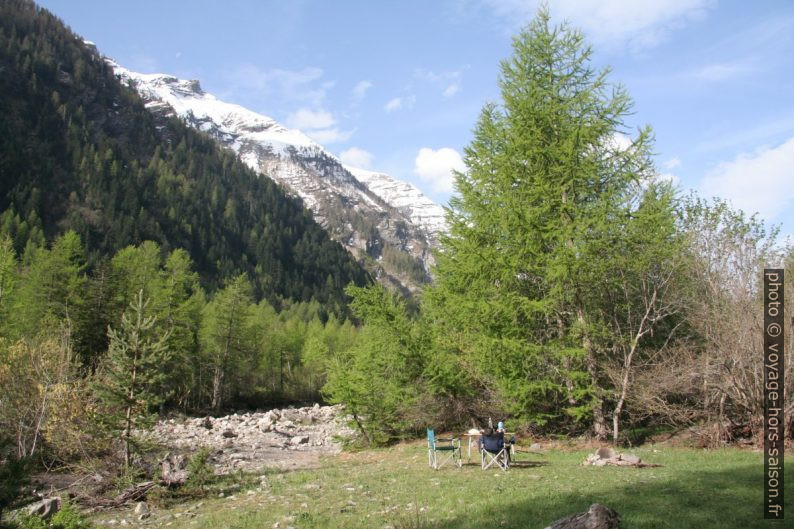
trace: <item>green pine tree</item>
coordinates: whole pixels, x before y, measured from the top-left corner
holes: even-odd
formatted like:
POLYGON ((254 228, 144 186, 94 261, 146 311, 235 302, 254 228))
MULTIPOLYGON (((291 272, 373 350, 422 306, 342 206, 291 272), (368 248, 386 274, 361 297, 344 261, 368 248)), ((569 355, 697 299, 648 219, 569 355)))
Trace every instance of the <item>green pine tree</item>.
POLYGON ((16 256, 11 239, 6 236, 0 236, 0 337, 6 336, 8 331, 7 326, 11 296, 14 290, 17 281, 18 271, 18 265, 16 256))
POLYGON ((132 451, 136 446, 133 429, 149 426, 156 417, 153 413, 164 397, 157 392, 166 376, 162 368, 167 364, 169 355, 166 345, 170 332, 156 333, 156 318, 147 314, 149 301, 144 299, 141 289, 122 317, 120 327, 116 329, 108 327, 109 349, 107 357, 101 367, 98 389, 100 399, 104 405, 104 412, 100 418, 104 426, 112 433, 120 436, 123 444, 125 469, 131 466, 132 451))
MULTIPOLYGON (((513 56, 501 64, 501 103, 485 105, 475 129, 473 141, 465 151, 466 173, 456 175, 457 196, 451 202, 450 235, 442 240, 444 251, 438 255, 437 284, 428 292, 427 315, 441 329, 447 348, 458 351, 461 369, 470 371, 484 393, 495 397, 494 406, 535 423, 592 418, 597 436, 605 436, 604 399, 610 388, 603 369, 615 340, 615 327, 607 323, 604 315, 613 312, 614 299, 599 295, 619 266, 644 245, 629 227, 645 189, 641 183, 654 175, 649 153, 650 129, 643 129, 625 143, 631 101, 624 89, 607 81, 608 70, 597 71, 590 65, 592 53, 578 30, 552 26, 547 8, 541 8, 532 23, 513 40, 513 56)), ((669 199, 662 214, 672 219, 672 205, 669 199)))
POLYGON ((170 331, 168 346, 170 353, 169 363, 163 369, 169 374, 164 383, 163 393, 184 409, 191 398, 195 398, 199 378, 198 365, 192 360, 198 356, 198 337, 201 318, 201 311, 205 303, 205 296, 199 285, 198 274, 191 269, 193 265, 186 251, 178 248, 169 254, 160 273, 154 295, 157 300, 158 327, 163 331, 170 331))
POLYGON ((244 275, 240 275, 235 278, 223 289, 217 293, 212 301, 206 305, 203 313, 200 337, 203 354, 211 371, 212 382, 211 387, 211 407, 216 413, 220 410, 226 397, 234 386, 241 371, 241 365, 253 349, 251 333, 247 323, 252 303, 250 284, 244 275))
POLYGON ((38 247, 30 247, 25 253, 23 261, 26 266, 18 285, 13 314, 13 320, 17 336, 34 336, 44 321, 48 321, 56 325, 64 323, 71 332, 74 317, 85 281, 83 272, 85 268, 83 248, 79 237, 74 231, 69 231, 55 240, 49 250, 38 247))
POLYGON ((376 285, 364 288, 351 286, 345 291, 353 297, 352 307, 355 315, 366 323, 354 344, 331 359, 328 364, 328 379, 322 391, 332 403, 344 403, 356 426, 369 445, 378 444, 402 437, 407 433, 414 433, 429 425, 427 417, 432 416, 434 408, 422 406, 422 397, 429 389, 423 385, 422 374, 426 364, 427 342, 422 328, 408 316, 405 302, 398 294, 387 291, 383 286, 376 285))

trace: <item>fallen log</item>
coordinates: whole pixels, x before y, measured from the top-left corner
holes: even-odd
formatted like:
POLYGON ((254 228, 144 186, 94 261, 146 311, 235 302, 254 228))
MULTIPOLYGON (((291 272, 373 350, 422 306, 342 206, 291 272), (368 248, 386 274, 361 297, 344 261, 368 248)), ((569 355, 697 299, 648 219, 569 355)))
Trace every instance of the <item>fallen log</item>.
POLYGON ((86 507, 95 508, 115 508, 120 507, 129 502, 138 501, 144 498, 150 489, 154 487, 157 483, 153 481, 146 481, 124 490, 114 498, 93 497, 84 495, 75 496, 72 500, 86 507))
POLYGON ((130 501, 137 501, 144 498, 147 492, 157 484, 151 480, 146 482, 143 482, 125 490, 114 499, 120 505, 121 505, 130 501))
POLYGON ((577 513, 558 520, 554 522, 544 529, 619 529, 620 517, 618 513, 612 509, 601 504, 596 503, 590 506, 589 510, 583 513, 577 513))

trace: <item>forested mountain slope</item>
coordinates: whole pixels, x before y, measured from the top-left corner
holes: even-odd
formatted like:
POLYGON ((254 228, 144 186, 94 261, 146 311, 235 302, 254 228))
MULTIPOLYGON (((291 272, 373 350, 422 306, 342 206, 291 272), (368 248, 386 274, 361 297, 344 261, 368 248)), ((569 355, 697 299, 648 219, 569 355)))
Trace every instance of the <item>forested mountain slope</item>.
POLYGON ((349 167, 326 149, 298 130, 285 127, 272 118, 220 99, 202 89, 198 80, 184 80, 168 74, 144 74, 131 71, 107 58, 117 76, 136 89, 146 103, 146 108, 155 114, 179 116, 188 125, 202 131, 239 155, 241 160, 252 169, 267 175, 299 197, 331 236, 361 261, 380 282, 408 293, 421 289, 430 279, 429 271, 434 263, 433 250, 438 247, 438 235, 447 231, 443 208, 424 195, 414 186, 382 173, 349 167))
POLYGON ((177 247, 187 250, 205 286, 211 289, 227 278, 244 271, 250 275, 257 297, 318 301, 337 311, 345 305, 343 287, 352 281, 360 285, 369 282, 368 275, 340 245, 332 241, 298 199, 290 197, 270 179, 257 176, 231 153, 175 118, 151 115, 135 91, 121 83, 101 57, 50 13, 25 0, 1 0, 0 5, 0 233, 10 234, 19 253, 32 243, 40 245, 71 228, 79 234, 88 252, 90 267, 125 246, 147 240, 157 241, 165 253, 177 247))

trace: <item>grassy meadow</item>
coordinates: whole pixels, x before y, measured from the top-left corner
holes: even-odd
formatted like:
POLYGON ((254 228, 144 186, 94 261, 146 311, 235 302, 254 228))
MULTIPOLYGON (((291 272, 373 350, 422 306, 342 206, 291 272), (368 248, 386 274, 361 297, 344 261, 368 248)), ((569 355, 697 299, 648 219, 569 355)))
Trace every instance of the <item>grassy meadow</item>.
MULTIPOLYGON (((93 520, 100 525, 121 523, 122 519, 146 527, 228 529, 299 528, 384 528, 402 529, 441 528, 455 529, 488 527, 542 529, 556 519, 587 509, 594 502, 602 503, 620 512, 624 529, 675 529, 785 527, 782 521, 765 521, 762 517, 762 454, 738 449, 700 450, 651 445, 629 451, 649 462, 663 465, 655 468, 595 467, 580 465, 589 452, 581 449, 552 449, 543 455, 523 454, 518 464, 506 472, 496 469, 480 470, 478 458, 460 468, 446 466, 437 471, 428 468, 424 443, 414 442, 383 449, 343 454, 325 459, 319 469, 267 473, 264 486, 260 476, 241 476, 213 486, 203 500, 153 502, 151 517, 140 523, 130 510, 96 515, 93 520)), ((789 490, 787 505, 788 517, 794 517, 794 504, 789 490)), ((794 476, 794 465, 789 461, 785 467, 789 476, 794 476)))

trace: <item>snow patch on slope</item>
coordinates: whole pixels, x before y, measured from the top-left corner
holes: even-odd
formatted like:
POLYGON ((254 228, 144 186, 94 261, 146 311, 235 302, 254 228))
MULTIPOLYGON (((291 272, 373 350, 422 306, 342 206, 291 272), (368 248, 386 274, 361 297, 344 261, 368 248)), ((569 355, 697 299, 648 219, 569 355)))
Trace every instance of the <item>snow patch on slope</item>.
POLYGON ((435 203, 414 186, 383 173, 344 166, 340 160, 300 131, 285 127, 272 118, 252 111, 239 105, 225 102, 203 91, 197 80, 182 80, 169 74, 142 74, 126 69, 110 59, 106 59, 123 82, 131 82, 147 103, 147 108, 154 109, 168 105, 180 116, 187 119, 200 130, 211 132, 227 145, 237 152, 243 162, 256 171, 262 172, 266 164, 277 170, 270 175, 290 186, 310 207, 317 202, 312 192, 302 186, 307 183, 306 175, 301 175, 298 167, 274 167, 264 162, 263 151, 285 158, 308 153, 309 157, 318 155, 336 162, 348 174, 334 174, 326 184, 358 201, 364 201, 372 208, 383 210, 383 206, 374 200, 372 195, 401 212, 414 224, 426 232, 433 241, 437 234, 447 230, 443 208, 435 203))
POLYGON ((148 101, 147 107, 164 103, 172 107, 177 114, 184 117, 190 115, 200 124, 198 128, 206 131, 216 127, 221 133, 229 135, 229 139, 242 139, 270 145, 281 151, 290 146, 322 148, 301 132, 293 129, 288 129, 269 117, 256 113, 238 105, 222 101, 202 90, 197 80, 182 80, 166 74, 143 74, 131 71, 108 59, 114 71, 124 81, 131 80, 140 94, 148 101))
POLYGON ((447 230, 443 208, 424 195, 421 191, 412 184, 398 180, 384 173, 345 166, 347 170, 374 193, 392 206, 404 213, 416 223, 434 235, 447 230))

